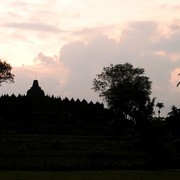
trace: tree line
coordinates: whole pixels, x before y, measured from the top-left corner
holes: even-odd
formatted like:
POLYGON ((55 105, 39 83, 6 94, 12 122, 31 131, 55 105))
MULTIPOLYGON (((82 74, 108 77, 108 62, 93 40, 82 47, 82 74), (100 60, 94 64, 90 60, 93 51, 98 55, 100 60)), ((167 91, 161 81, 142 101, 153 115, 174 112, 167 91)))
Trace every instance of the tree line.
MULTIPOLYGON (((180 136, 179 130, 180 126, 179 118, 180 116, 180 109, 174 106, 172 108, 167 117, 161 119, 160 111, 164 104, 159 102, 155 104, 156 97, 151 98, 152 82, 145 74, 145 70, 142 68, 135 68, 131 63, 126 63, 124 64, 111 65, 108 67, 104 67, 101 73, 97 75, 93 82, 93 87, 94 91, 99 93, 99 96, 103 98, 106 108, 105 108, 103 104, 90 102, 71 99, 66 98, 62 100, 60 97, 46 96, 39 98, 35 98, 22 95, 14 96, 16 95, 4 95, 0 97, 0 132, 5 133, 9 132, 14 133, 50 133, 67 134, 120 135, 140 135, 163 136, 180 136), (155 116, 154 111, 155 105, 159 108, 158 113, 158 117, 155 116)), ((0 84, 4 82, 14 82, 14 76, 11 72, 12 67, 4 61, 0 61, 0 84)))
POLYGON ((35 98, 24 95, 17 95, 19 96, 11 95, 4 95, 0 97, 0 112, 1 116, 0 121, 1 121, 0 130, 1 132, 6 133, 10 132, 13 133, 46 133, 65 134, 69 134, 76 133, 75 131, 80 134, 86 133, 90 130, 87 129, 95 129, 97 124, 105 124, 107 111, 101 103, 97 102, 95 103, 84 100, 80 101, 79 99, 75 100, 73 98, 71 99, 51 96, 46 96, 39 98, 35 98))

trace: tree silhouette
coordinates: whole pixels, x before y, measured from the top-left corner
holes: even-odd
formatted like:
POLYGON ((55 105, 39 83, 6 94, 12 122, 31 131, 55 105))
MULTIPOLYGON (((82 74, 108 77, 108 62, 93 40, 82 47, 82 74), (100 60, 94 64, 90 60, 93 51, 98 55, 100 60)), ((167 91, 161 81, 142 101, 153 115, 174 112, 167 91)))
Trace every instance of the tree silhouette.
POLYGON ((11 73, 11 69, 12 69, 11 65, 4 61, 3 62, 0 58, 0 85, 4 82, 9 83, 7 82, 11 83, 14 82, 14 76, 15 78, 14 74, 11 73))
POLYGON ((169 116, 173 116, 173 117, 179 114, 180 113, 180 109, 178 109, 174 104, 171 108, 172 111, 168 113, 169 116))
POLYGON ((158 118, 160 118, 161 109, 164 107, 164 104, 159 102, 156 104, 156 108, 157 106, 159 108, 158 113, 158 118))
POLYGON ((180 130, 179 132, 180 126, 180 120, 179 122, 180 116, 180 108, 179 110, 176 106, 172 106, 171 110, 172 111, 168 113, 168 117, 166 118, 167 126, 167 127, 173 135, 178 136, 180 136, 180 130))
MULTIPOLYGON (((144 109, 146 109, 145 107, 151 104, 150 102, 151 86, 151 82, 148 77, 144 76, 144 69, 140 68, 134 68, 130 63, 127 63, 123 64, 111 65, 108 67, 104 67, 102 73, 97 75, 97 79, 94 79, 93 84, 93 89, 97 92, 99 92, 99 96, 104 98, 105 102, 106 101, 109 108, 122 119, 126 119, 133 120, 144 117, 146 116, 147 119, 147 115, 144 114, 144 109)), ((150 112, 151 115, 154 112, 150 112)))

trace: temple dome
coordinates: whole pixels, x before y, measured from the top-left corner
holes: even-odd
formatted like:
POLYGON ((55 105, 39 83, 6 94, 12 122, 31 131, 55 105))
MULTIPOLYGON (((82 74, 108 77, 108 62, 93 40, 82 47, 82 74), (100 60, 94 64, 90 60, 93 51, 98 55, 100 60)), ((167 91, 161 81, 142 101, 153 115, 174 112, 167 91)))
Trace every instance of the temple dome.
POLYGON ((44 97, 45 95, 44 91, 43 91, 39 85, 38 80, 34 80, 33 83, 32 87, 27 91, 27 96, 33 97, 37 97, 35 98, 40 97, 44 97))

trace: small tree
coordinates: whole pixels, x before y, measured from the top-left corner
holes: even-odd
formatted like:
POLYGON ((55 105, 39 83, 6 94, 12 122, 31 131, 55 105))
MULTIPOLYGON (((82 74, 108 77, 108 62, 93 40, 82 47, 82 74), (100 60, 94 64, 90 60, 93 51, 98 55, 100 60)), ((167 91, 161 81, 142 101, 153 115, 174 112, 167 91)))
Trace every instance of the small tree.
POLYGON ((0 86, 3 82, 10 83, 14 82, 14 76, 15 78, 14 74, 11 73, 11 69, 12 69, 11 65, 4 61, 3 62, 0 58, 0 86))
POLYGON ((180 109, 178 109, 174 104, 171 108, 172 111, 167 114, 170 116, 175 116, 180 113, 180 109))
POLYGON ((104 98, 109 108, 110 108, 122 119, 136 120, 145 118, 149 118, 153 112, 153 107, 154 99, 153 102, 150 100, 151 88, 152 83, 147 76, 144 76, 144 69, 140 68, 135 68, 129 63, 124 64, 112 65, 112 64, 108 67, 104 67, 102 73, 97 75, 97 79, 94 79, 93 84, 93 89, 97 92, 99 92, 99 96, 104 98))

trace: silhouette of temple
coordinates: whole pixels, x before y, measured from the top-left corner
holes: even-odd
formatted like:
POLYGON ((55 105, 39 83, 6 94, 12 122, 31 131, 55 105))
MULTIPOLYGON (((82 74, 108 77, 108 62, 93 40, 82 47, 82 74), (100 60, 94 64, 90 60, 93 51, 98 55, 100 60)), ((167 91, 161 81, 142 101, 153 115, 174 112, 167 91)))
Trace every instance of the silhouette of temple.
POLYGON ((45 93, 44 92, 39 85, 38 80, 34 80, 33 83, 32 87, 27 91, 27 96, 37 98, 46 96, 45 95, 45 93))

